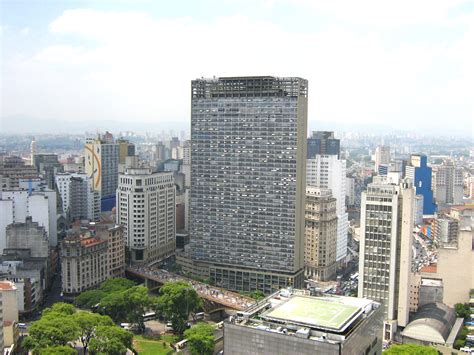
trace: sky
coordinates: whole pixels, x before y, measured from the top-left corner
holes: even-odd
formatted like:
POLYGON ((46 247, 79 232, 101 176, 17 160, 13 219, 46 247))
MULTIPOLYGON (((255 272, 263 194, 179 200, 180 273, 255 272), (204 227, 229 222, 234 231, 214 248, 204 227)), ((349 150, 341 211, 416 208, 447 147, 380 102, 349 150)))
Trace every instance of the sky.
POLYGON ((188 124, 190 119, 190 81, 200 77, 252 75, 296 76, 309 79, 309 124, 317 129, 317 122, 333 122, 339 125, 379 125, 394 129, 474 136, 474 0, 405 0, 393 1, 371 0, 224 0, 184 1, 136 0, 132 1, 108 0, 84 1, 0 0, 1 84, 0 118, 3 124, 14 122, 20 131, 27 119, 82 122, 86 125, 105 120, 156 124, 168 122, 188 124))

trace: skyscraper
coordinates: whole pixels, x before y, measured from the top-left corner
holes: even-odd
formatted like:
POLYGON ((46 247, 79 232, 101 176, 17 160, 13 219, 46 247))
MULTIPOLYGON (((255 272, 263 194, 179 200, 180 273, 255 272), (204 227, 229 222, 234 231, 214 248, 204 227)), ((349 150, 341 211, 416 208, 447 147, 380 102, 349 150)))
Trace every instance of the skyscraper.
POLYGON ((427 166, 427 159, 426 155, 422 154, 412 154, 410 160, 406 168, 406 172, 405 176, 410 179, 415 187, 417 195, 423 195, 423 214, 428 215, 433 215, 436 210, 436 206, 433 202, 432 179, 432 168, 427 166))
POLYGON ((378 173, 379 171, 379 166, 382 165, 389 165, 391 159, 390 148, 389 146, 385 146, 381 145, 383 146, 377 146, 375 152, 375 172, 378 173))
POLYGON ((175 250, 175 187, 172 173, 152 173, 150 169, 142 168, 127 168, 124 174, 119 175, 119 185, 117 191, 117 224, 123 226, 126 244, 130 251, 132 262, 152 264, 159 261, 173 254, 175 250))
POLYGON ((359 276, 358 296, 371 299, 381 303, 384 307, 385 319, 393 321, 389 326, 388 334, 393 334, 397 325, 406 326, 408 322, 409 310, 409 297, 412 254, 412 241, 415 193, 411 183, 406 181, 399 185, 390 184, 385 177, 375 177, 374 182, 368 185, 367 189, 362 195, 361 222, 361 230, 362 234, 360 243, 359 276))
POLYGON ((321 189, 308 186, 306 194, 305 221, 305 273, 306 277, 317 280, 326 281, 334 278, 336 275, 337 220, 336 207, 336 199, 332 197, 330 189, 321 189))
POLYGON ((327 153, 316 153, 313 155, 307 154, 307 186, 328 189, 332 191, 332 196, 336 198, 337 224, 337 249, 336 258, 338 262, 344 262, 347 252, 348 215, 346 209, 346 161, 339 158, 340 153, 339 140, 335 139, 332 132, 313 132, 313 137, 308 139, 308 151, 318 152, 318 151, 327 153))
POLYGON ((464 185, 462 168, 456 166, 452 160, 444 160, 441 164, 433 166, 432 184, 433 192, 436 203, 441 204, 459 204, 463 202, 463 193, 464 185))
POLYGON ((305 171, 307 118, 307 80, 299 78, 262 77, 233 77, 213 79, 199 79, 192 81, 191 122, 191 252, 193 260, 209 266, 209 276, 217 285, 236 290, 261 290, 268 293, 287 285, 302 286, 304 259, 304 227, 305 171))
POLYGON ((94 191, 99 191, 101 195, 101 211, 110 211, 115 205, 115 194, 118 184, 119 162, 119 153, 120 148, 119 144, 113 142, 113 136, 108 132, 100 138, 96 139, 89 139, 85 145, 85 171, 91 178, 93 182, 93 187, 94 191))

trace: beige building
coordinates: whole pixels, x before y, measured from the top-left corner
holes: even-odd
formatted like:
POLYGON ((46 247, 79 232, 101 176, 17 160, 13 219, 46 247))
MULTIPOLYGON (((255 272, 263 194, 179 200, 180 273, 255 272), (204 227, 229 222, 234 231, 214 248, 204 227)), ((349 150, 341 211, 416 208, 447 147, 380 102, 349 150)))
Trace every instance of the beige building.
POLYGON ((307 187, 306 195, 305 216, 305 250, 304 254, 305 264, 305 276, 308 278, 322 281, 326 281, 335 278, 336 272, 337 224, 336 198, 332 197, 331 190, 312 187, 307 187))
POLYGON ((430 268, 430 272, 422 272, 422 277, 441 279, 443 283, 443 303, 451 307, 458 303, 465 303, 469 302, 469 291, 474 288, 474 233, 469 229, 463 229, 459 231, 457 246, 447 246, 443 247, 438 250, 438 262, 435 268, 430 268))
POLYGON ((123 233, 123 228, 117 225, 101 224, 96 225, 97 235, 100 239, 107 241, 107 249, 108 269, 110 277, 123 277, 125 273, 125 243, 123 233))
POLYGON ((86 232, 84 235, 67 237, 62 241, 61 255, 62 277, 62 284, 63 292, 67 294, 78 294, 90 288, 97 286, 109 277, 107 246, 107 241, 92 236, 90 232, 86 232))
POLYGON ((19 336, 18 325, 19 316, 18 303, 18 291, 16 285, 10 281, 0 281, 0 298, 2 311, 1 312, 0 319, 2 326, 2 330, 0 334, 0 349, 9 347, 16 343, 19 336))

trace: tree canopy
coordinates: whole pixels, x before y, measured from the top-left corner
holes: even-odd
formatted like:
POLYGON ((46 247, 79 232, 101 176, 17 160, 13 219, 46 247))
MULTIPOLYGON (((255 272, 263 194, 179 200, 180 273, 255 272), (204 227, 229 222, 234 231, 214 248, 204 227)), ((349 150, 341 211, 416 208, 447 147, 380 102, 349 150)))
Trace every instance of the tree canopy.
POLYGON ((160 295, 157 300, 156 305, 157 312, 160 312, 165 316, 167 320, 171 321, 174 330, 180 334, 184 332, 188 318, 191 313, 194 313, 202 307, 202 301, 195 290, 191 286, 188 282, 181 281, 175 282, 168 282, 160 288, 160 295))
POLYGON ((100 303, 103 299, 112 294, 119 293, 131 288, 135 286, 135 283, 133 281, 123 278, 111 278, 102 283, 98 289, 90 290, 84 292, 79 295, 75 298, 75 305, 81 308, 92 309, 96 305, 100 303))
POLYGON ((408 355, 406 354, 415 355, 438 355, 438 351, 433 347, 411 344, 405 344, 401 345, 392 345, 388 350, 383 351, 383 355, 408 355))
POLYGON ((465 318, 469 316, 471 312, 470 311, 470 306, 467 302, 466 304, 458 303, 459 304, 455 304, 455 310, 457 317, 465 318))
POLYGON ((186 330, 184 333, 185 338, 188 340, 187 344, 191 354, 194 355, 204 355, 213 354, 214 346, 214 329, 212 326, 205 323, 199 323, 191 328, 186 330))
POLYGON ((133 335, 129 332, 119 327, 115 326, 98 326, 95 331, 94 336, 90 342, 90 351, 95 354, 114 355, 118 355, 122 354, 126 352, 127 348, 132 348, 133 335))
MULTIPOLYGON (((45 309, 41 318, 30 325, 29 332, 29 336, 25 338, 23 345, 26 349, 32 350, 34 354, 75 354, 78 352, 67 345, 77 340, 81 340, 85 353, 94 339, 100 334, 100 341, 103 348, 110 341, 110 346, 118 351, 113 354, 121 354, 125 352, 127 347, 131 347, 132 334, 122 329, 114 324, 110 317, 83 311, 76 312, 73 306, 65 303, 56 303, 50 308, 45 309)), ((97 341, 93 345, 97 348, 97 341)))

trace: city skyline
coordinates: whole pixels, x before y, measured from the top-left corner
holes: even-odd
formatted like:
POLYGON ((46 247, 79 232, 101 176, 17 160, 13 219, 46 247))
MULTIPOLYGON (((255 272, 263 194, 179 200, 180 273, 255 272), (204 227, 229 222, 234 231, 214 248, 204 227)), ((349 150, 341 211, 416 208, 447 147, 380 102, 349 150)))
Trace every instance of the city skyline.
POLYGON ((350 126, 354 123, 386 126, 388 130, 395 128, 447 134, 468 135, 472 130, 472 101, 469 96, 473 71, 469 64, 473 61, 473 6, 465 1, 419 3, 406 12, 403 4, 385 7, 370 1, 353 5, 349 3, 336 5, 319 2, 292 1, 230 2, 219 3, 207 1, 199 5, 189 2, 179 3, 184 6, 146 2, 120 2, 116 4, 90 1, 67 3, 46 2, 44 6, 34 3, 3 2, 1 29, 3 64, 1 127, 24 129, 22 121, 38 119, 71 122, 80 120, 93 126, 105 120, 124 122, 162 123, 177 122, 186 126, 189 121, 189 80, 203 76, 255 75, 298 76, 308 78, 311 97, 309 104, 309 127, 328 129, 315 126, 320 121, 350 126), (291 50, 298 50, 298 56, 291 55, 292 51, 280 51, 282 43, 290 43, 291 50), (244 56, 238 48, 244 47, 256 55, 244 56), (459 124, 446 127, 445 122, 453 119, 459 124))

